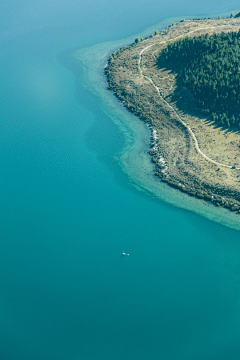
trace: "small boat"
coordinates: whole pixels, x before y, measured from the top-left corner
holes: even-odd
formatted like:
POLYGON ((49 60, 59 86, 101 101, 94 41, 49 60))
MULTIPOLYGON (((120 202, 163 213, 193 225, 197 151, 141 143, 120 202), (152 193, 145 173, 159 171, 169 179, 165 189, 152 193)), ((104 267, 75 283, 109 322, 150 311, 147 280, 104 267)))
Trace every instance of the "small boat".
POLYGON ((122 255, 126 256, 127 254, 123 252, 122 255))

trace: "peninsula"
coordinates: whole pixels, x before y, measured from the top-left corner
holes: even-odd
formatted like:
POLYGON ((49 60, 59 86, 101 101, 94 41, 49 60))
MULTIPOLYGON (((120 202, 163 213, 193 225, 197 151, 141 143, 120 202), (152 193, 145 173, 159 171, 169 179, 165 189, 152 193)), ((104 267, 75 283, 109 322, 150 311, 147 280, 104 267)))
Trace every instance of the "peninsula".
POLYGON ((238 64, 240 44, 240 17, 234 18, 231 14, 231 18, 217 19, 183 20, 171 26, 144 39, 136 38, 136 42, 111 53, 105 71, 107 76, 109 87, 126 107, 146 123, 151 132, 151 140, 149 152, 155 165, 155 175, 159 177, 159 181, 163 181, 187 194, 240 213, 240 120, 239 116, 240 104, 240 63, 238 64))

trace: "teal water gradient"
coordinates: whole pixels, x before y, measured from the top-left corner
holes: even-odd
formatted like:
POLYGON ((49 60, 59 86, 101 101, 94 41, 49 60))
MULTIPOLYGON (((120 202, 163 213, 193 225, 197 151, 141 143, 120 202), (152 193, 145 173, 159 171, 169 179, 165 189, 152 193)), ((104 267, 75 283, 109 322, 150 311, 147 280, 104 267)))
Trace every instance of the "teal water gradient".
MULTIPOLYGON (((79 68, 78 79, 62 62, 61 54, 68 49, 87 47, 97 43, 119 39, 136 33, 168 16, 171 11, 156 15, 160 2, 152 1, 151 8, 142 2, 142 10, 134 0, 122 3, 122 13, 118 2, 106 2, 99 4, 91 2, 92 10, 83 4, 84 13, 74 10, 78 3, 60 3, 59 7, 52 2, 52 14, 44 11, 45 3, 37 8, 39 16, 29 8, 15 9, 9 32, 4 27, 7 16, 1 24, 1 48, 0 67, 1 71, 0 176, 1 221, 0 234, 0 358, 4 360, 78 360, 147 359, 176 360, 239 359, 240 309, 239 297, 240 263, 240 251, 239 232, 211 221, 194 213, 155 199, 131 185, 130 179, 120 166, 119 155, 126 139, 100 97, 84 87, 81 82, 83 69, 79 68), (123 251, 130 252, 130 257, 120 257, 123 251), (112 28, 114 15, 120 23, 112 28), (130 10, 138 12, 138 20, 133 16, 130 10), (32 20, 25 25, 26 15, 32 20)), ((175 2, 176 12, 184 13, 182 3, 175 2)), ((202 14, 200 6, 188 9, 194 14, 202 14)), ((221 11, 232 11, 222 1, 221 11)), ((214 9, 206 8, 206 12, 216 12, 216 3, 214 9)), ((133 135, 130 131, 128 138, 130 142, 133 135)))

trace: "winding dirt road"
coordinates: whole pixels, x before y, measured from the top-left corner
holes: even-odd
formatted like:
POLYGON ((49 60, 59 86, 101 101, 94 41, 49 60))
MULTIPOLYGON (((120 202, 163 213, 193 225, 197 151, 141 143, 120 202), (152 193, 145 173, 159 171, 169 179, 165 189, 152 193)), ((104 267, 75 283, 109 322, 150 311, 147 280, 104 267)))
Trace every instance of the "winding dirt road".
MULTIPOLYGON (((176 110, 165 100, 161 94, 160 90, 156 85, 151 78, 143 74, 143 72, 141 68, 141 62, 143 53, 148 49, 158 44, 158 45, 166 43, 171 41, 175 41, 180 38, 184 36, 186 36, 186 34, 182 34, 172 39, 170 39, 166 41, 157 42, 147 46, 143 49, 141 51, 139 54, 139 58, 138 65, 141 76, 142 76, 148 80, 154 87, 157 91, 160 97, 167 105, 176 115, 178 119, 184 127, 186 127, 192 137, 194 141, 195 147, 198 153, 204 157, 207 160, 215 164, 216 165, 222 166, 228 168, 233 168, 239 170, 240 170, 240 168, 236 168, 231 165, 228 165, 220 163, 210 158, 205 154, 202 152, 200 148, 196 137, 193 131, 181 118, 176 110)), ((219 28, 224 27, 227 25, 224 25, 220 26, 215 26, 198 28, 187 33, 187 35, 191 34, 200 30, 210 29, 218 27, 219 28)))

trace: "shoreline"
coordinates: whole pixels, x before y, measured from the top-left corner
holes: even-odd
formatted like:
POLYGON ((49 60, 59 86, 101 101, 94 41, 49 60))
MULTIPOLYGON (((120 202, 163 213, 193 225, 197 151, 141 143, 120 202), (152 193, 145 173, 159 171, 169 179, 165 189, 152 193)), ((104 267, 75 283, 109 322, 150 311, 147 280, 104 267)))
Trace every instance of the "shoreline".
MULTIPOLYGON (((115 49, 119 47, 124 46, 132 40, 133 36, 126 38, 126 39, 98 44, 77 51, 76 49, 65 52, 66 62, 69 62, 70 66, 68 67, 87 90, 93 92, 101 101, 103 112, 112 120, 119 130, 124 135, 125 141, 124 146, 112 156, 119 166, 119 170, 125 174, 127 183, 131 186, 151 197, 169 204, 176 208, 188 211, 193 212, 209 220, 236 230, 240 230, 239 217, 223 207, 216 207, 210 202, 205 202, 197 198, 188 196, 184 193, 158 180, 153 171, 155 164, 151 162, 151 158, 148 153, 150 138, 150 130, 143 121, 127 110, 112 93, 107 90, 107 81, 103 70, 110 53, 115 49), (79 68, 84 69, 84 73, 79 74, 79 68), (74 63, 73 68, 70 64, 74 63)), ((145 36, 156 28, 163 28, 177 18, 170 18, 143 31, 140 35, 145 36)))
MULTIPOLYGON (((189 181, 189 176, 183 176, 184 172, 188 172, 188 164, 189 160, 187 152, 193 152, 193 148, 208 161, 212 162, 212 174, 222 168, 226 167, 236 173, 239 167, 218 162, 205 155, 199 147, 197 139, 190 126, 183 121, 179 115, 177 110, 162 95, 160 87, 157 86, 153 78, 156 75, 153 70, 148 68, 151 61, 150 55, 145 62, 147 65, 143 71, 141 67, 143 53, 147 49, 171 42, 177 38, 184 37, 197 33, 199 35, 208 33, 211 28, 215 34, 217 30, 234 31, 238 31, 240 27, 239 19, 208 19, 204 20, 194 20, 179 24, 175 24, 175 29, 169 28, 165 29, 154 36, 153 35, 142 41, 125 47, 118 50, 115 57, 110 59, 108 65, 105 69, 109 84, 109 88, 113 90, 115 94, 119 99, 129 110, 147 123, 151 129, 160 133, 168 121, 170 127, 175 126, 174 133, 176 137, 181 137, 181 143, 176 145, 184 147, 181 154, 185 156, 185 161, 181 161, 182 173, 176 173, 176 165, 171 164, 172 161, 168 155, 160 135, 155 141, 152 132, 150 148, 149 152, 152 157, 152 161, 156 164, 156 175, 171 186, 187 194, 210 202, 217 206, 222 206, 235 212, 240 214, 240 192, 238 187, 228 187, 217 179, 212 180, 203 182, 201 177, 197 178, 196 174, 191 174, 192 181, 189 181), (154 112, 154 107, 158 106, 162 108, 154 112), (149 111, 149 104, 152 100, 153 105, 149 111), (156 91, 162 101, 156 98, 156 91), (157 124, 155 120, 154 116, 159 119, 157 124), (145 93, 141 91, 143 87, 146 89, 145 93), (146 75, 148 70, 151 76, 146 75), (159 38, 156 43, 154 38, 159 38), (172 34, 176 34, 173 39, 172 34), (166 109, 166 104, 170 109, 166 109), (147 91, 149 95, 145 95, 147 91), (145 96, 144 100, 141 99, 145 96)), ((204 161, 197 159, 194 164, 196 169, 199 163, 204 161)), ((168 145, 170 142, 169 137, 174 135, 169 135, 164 140, 168 145)), ((172 151, 172 155, 179 158, 179 153, 172 151)), ((206 167, 203 163, 201 171, 206 171, 206 167)), ((172 95, 171 92, 168 97, 172 95)))

